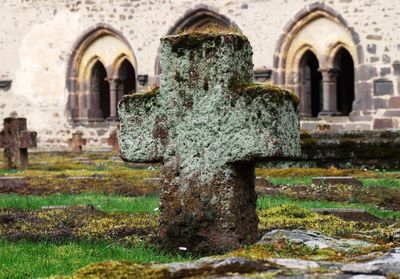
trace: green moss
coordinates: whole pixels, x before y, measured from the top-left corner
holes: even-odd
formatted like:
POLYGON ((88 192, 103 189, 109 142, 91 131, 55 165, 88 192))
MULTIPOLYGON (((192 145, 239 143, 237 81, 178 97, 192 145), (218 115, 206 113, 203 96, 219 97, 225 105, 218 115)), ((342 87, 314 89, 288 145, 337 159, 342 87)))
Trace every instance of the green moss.
POLYGON ((99 241, 116 242, 131 246, 155 240, 158 226, 158 219, 157 215, 151 214, 126 214, 116 213, 108 214, 90 207, 71 206, 51 209, 43 209, 31 211, 14 209, 0 209, 0 219, 9 221, 0 223, 0 236, 13 241, 22 239, 39 240, 46 240, 58 242, 90 240, 91 241, 99 241))
POLYGON ((240 79, 234 78, 230 81, 230 88, 233 92, 245 95, 251 96, 255 96, 265 94, 269 94, 275 97, 278 103, 283 103, 283 99, 290 99, 297 107, 300 101, 298 97, 292 92, 288 90, 273 84, 269 83, 243 83, 240 79))
POLYGON ((247 37, 240 33, 231 31, 219 30, 201 30, 187 31, 177 35, 169 36, 162 38, 161 41, 167 41, 171 44, 173 52, 178 53, 178 56, 182 55, 184 50, 196 49, 202 46, 206 42, 212 42, 215 47, 218 47, 222 43, 221 39, 222 40, 227 43, 232 43, 233 46, 239 50, 243 47, 244 43, 248 41, 247 37))
POLYGON ((129 262, 119 261, 110 261, 108 262, 96 263, 85 267, 77 271, 74 275, 70 276, 54 276, 49 278, 55 279, 59 279, 68 278, 72 279, 91 278, 139 278, 150 279, 166 278, 170 274, 166 267, 151 267, 150 265, 142 264, 137 264, 129 262))
POLYGON ((331 236, 349 236, 358 230, 357 223, 346 221, 336 217, 328 215, 321 215, 295 205, 285 205, 276 207, 266 210, 259 211, 258 214, 260 220, 259 229, 263 232, 267 232, 276 229, 292 229, 305 228, 309 230, 314 230, 322 232, 331 236))

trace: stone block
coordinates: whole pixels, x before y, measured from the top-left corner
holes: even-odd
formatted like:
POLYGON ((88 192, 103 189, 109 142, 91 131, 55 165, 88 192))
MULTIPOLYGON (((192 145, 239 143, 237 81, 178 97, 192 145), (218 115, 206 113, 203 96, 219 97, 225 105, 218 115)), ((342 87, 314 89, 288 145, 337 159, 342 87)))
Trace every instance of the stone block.
POLYGON ((385 68, 381 68, 380 72, 380 76, 386 76, 390 74, 391 74, 391 68, 389 67, 383 67, 385 68))
POLYGON ((383 98, 373 98, 374 102, 374 108, 377 109, 387 108, 387 99, 383 98))
POLYGON ((388 101, 388 107, 389 109, 393 109, 400 108, 400 96, 393 96, 395 97, 391 97, 388 101))
POLYGON ((375 67, 371 65, 365 64, 358 67, 360 68, 355 72, 355 81, 366 81, 378 76, 377 70, 376 67, 375 67))
POLYGON ((376 44, 367 44, 367 52, 371 54, 376 54, 376 44))
POLYGON ((383 114, 383 116, 388 117, 400 117, 400 109, 388 109, 390 110, 386 110, 383 114))
POLYGON ((376 96, 389 95, 393 95, 393 83, 391 80, 383 79, 376 79, 378 80, 374 80, 374 95, 376 96))
POLYGON ((376 118, 378 119, 374 119, 373 125, 373 129, 388 129, 393 128, 394 125, 393 120, 394 119, 388 118, 376 118))
POLYGON ((396 76, 400 76, 400 61, 394 61, 393 64, 393 71, 396 76))

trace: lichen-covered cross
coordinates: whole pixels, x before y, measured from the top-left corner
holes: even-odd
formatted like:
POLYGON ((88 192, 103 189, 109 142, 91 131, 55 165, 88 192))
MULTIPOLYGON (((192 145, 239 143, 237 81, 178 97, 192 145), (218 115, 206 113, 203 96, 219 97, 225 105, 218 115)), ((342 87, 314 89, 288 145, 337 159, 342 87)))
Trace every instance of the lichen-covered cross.
POLYGON ((4 119, 4 126, 3 131, 0 132, 0 147, 4 148, 4 159, 6 164, 6 168, 24 168, 28 167, 29 163, 28 158, 28 148, 36 147, 36 138, 37 134, 34 132, 27 131, 27 123, 26 118, 14 118, 10 117, 4 119))
POLYGON ((122 159, 133 162, 162 162, 161 210, 159 237, 167 248, 187 247, 190 252, 205 253, 223 252, 256 241, 258 237, 256 207, 256 196, 254 188, 255 172, 254 165, 256 161, 279 157, 290 157, 299 154, 299 118, 297 97, 290 92, 271 85, 253 84, 252 48, 245 36, 235 33, 190 32, 161 39, 161 69, 160 89, 155 88, 147 92, 126 96, 119 104, 119 114, 121 122, 120 145, 122 159))

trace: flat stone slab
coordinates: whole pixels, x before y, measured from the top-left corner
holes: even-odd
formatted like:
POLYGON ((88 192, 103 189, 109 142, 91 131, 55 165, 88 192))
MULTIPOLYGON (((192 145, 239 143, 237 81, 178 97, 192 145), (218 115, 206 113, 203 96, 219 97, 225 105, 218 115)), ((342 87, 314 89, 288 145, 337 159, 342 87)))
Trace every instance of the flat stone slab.
POLYGON ((273 259, 268 259, 268 261, 290 269, 311 269, 320 268, 320 266, 317 262, 313 261, 295 259, 275 258, 273 259))
POLYGON ((347 251, 351 250, 355 248, 361 248, 371 246, 372 244, 368 242, 354 239, 338 239, 326 236, 318 232, 301 230, 286 230, 279 229, 266 233, 258 243, 261 244, 269 243, 272 241, 282 239, 286 239, 293 243, 301 243, 307 246, 312 249, 317 248, 321 249, 328 248, 333 249, 339 251, 347 251))
POLYGON ((318 186, 320 185, 329 184, 333 185, 338 184, 342 184, 356 186, 363 186, 362 182, 356 178, 355 178, 351 176, 322 176, 318 177, 313 177, 312 179, 312 183, 318 186))
POLYGON ((381 219, 363 209, 341 208, 317 208, 313 209, 310 209, 314 212, 324 215, 333 215, 340 218, 344 220, 354 221, 371 222, 377 222, 381 220, 381 219))
POLYGON ((342 184, 355 186, 359 186, 359 187, 363 186, 362 182, 357 179, 353 177, 347 177, 338 176, 334 177, 313 177, 312 179, 312 183, 318 186, 322 185, 326 185, 331 184, 329 185, 342 184))
POLYGON ((342 267, 342 271, 346 273, 358 274, 379 275, 386 275, 391 274, 400 276, 400 246, 392 250, 384 255, 374 260, 365 263, 347 264, 342 267))

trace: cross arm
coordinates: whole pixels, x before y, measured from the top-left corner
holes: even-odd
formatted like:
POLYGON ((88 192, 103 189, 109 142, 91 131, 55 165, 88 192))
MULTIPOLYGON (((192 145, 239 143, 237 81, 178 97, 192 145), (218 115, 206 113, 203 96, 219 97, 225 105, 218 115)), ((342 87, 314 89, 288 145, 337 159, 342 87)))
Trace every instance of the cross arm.
POLYGON ((255 83, 233 89, 229 94, 231 108, 229 112, 229 116, 225 115, 225 119, 222 129, 230 132, 229 136, 222 137, 226 141, 224 145, 229 146, 228 150, 234 150, 235 152, 229 155, 228 161, 232 162, 239 161, 261 161, 279 157, 284 158, 300 156, 300 137, 299 132, 300 120, 298 107, 299 103, 298 97, 290 91, 281 88, 270 84, 259 84, 255 83))
POLYGON ((120 151, 120 155, 123 160, 133 162, 158 162, 162 161, 163 151, 168 141, 168 133, 166 119, 158 103, 159 88, 154 88, 148 92, 129 95, 123 97, 118 106, 118 111, 121 123, 121 129, 119 139, 120 151))
POLYGON ((19 136, 20 144, 20 148, 33 148, 37 147, 37 134, 36 132, 26 131, 21 131, 19 136))

